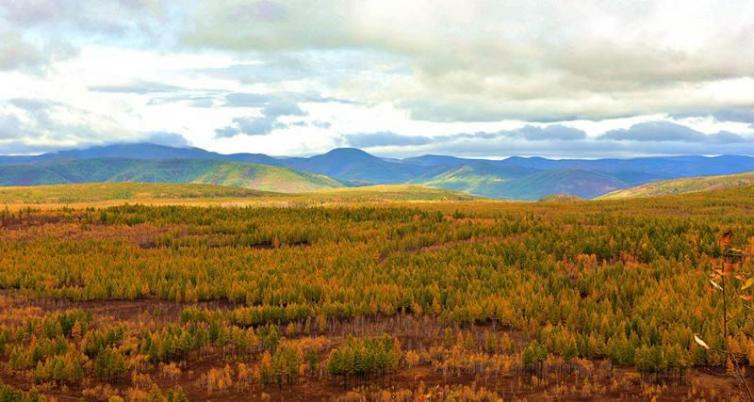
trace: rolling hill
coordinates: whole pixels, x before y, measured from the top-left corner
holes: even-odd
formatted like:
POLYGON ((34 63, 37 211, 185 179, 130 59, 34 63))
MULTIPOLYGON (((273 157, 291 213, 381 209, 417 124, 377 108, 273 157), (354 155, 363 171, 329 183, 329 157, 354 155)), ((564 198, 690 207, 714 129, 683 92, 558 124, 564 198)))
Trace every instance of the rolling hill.
POLYGON ((116 202, 152 203, 164 201, 180 204, 186 202, 192 204, 222 202, 237 205, 261 203, 261 205, 310 205, 333 203, 390 202, 467 201, 480 199, 464 193, 412 185, 385 185, 324 189, 301 193, 285 194, 234 187, 220 186, 208 184, 147 183, 139 182, 110 182, 106 183, 87 183, 0 187, 0 204, 17 206, 26 205, 51 205, 58 206, 62 204, 111 205, 116 202))
POLYGON ((598 197, 598 199, 620 199, 650 197, 699 192, 751 186, 754 185, 754 171, 741 174, 713 176, 696 177, 659 181, 645 184, 638 186, 614 191, 598 197))
POLYGON ((626 183, 615 177, 603 172, 578 169, 563 169, 561 170, 548 170, 528 175, 519 179, 512 180, 504 184, 497 192, 497 197, 527 200, 538 200, 548 195, 557 194, 577 196, 581 198, 592 198, 620 188, 626 187, 626 183))
POLYGON ((376 184, 404 183, 420 177, 426 177, 438 173, 441 169, 379 158, 358 149, 350 148, 339 148, 326 153, 308 158, 295 158, 285 159, 280 162, 284 165, 295 169, 321 174, 356 185, 376 184))
POLYGON ((98 182, 192 183, 201 183, 279 192, 301 192, 321 189, 343 187, 342 183, 325 176, 296 171, 282 167, 249 163, 186 159, 164 160, 145 160, 109 158, 70 160, 55 162, 46 162, 33 165, 22 165, 0 166, 0 185, 11 186, 98 182))
POLYGON ((591 198, 621 188, 626 187, 626 183, 615 177, 602 172, 577 169, 565 169, 536 171, 526 174, 526 170, 522 168, 517 169, 492 167, 488 166, 484 167, 464 165, 422 182, 427 186, 467 192, 472 194, 494 198, 504 198, 522 200, 538 200, 545 196, 552 194, 565 194, 577 196, 581 198, 591 198))
POLYGON ((33 156, 0 156, 0 165, 31 164, 55 162, 70 160, 113 158, 124 159, 157 160, 186 159, 249 162, 276 165, 280 165, 279 160, 264 154, 239 153, 233 154, 221 154, 194 147, 173 147, 149 143, 118 143, 79 149, 75 149, 52 152, 33 156))
POLYGON ((193 147, 180 148, 146 143, 125 144, 121 143, 82 149, 76 149, 31 156, 0 156, 0 185, 28 185, 97 182, 131 181, 184 183, 197 182, 253 188, 272 191, 295 192, 350 186, 389 184, 417 184, 489 197, 534 200, 550 194, 569 194, 588 199, 620 189, 642 185, 653 181, 700 176, 736 174, 754 170, 754 157, 729 155, 713 157, 694 156, 583 160, 579 159, 550 159, 539 157, 513 157, 499 160, 472 159, 441 155, 426 155, 402 159, 382 158, 354 148, 338 148, 324 154, 307 157, 274 157, 257 153, 222 154, 193 147))
POLYGON ((463 201, 478 199, 478 198, 462 192, 426 187, 415 185, 407 185, 399 184, 397 185, 378 185, 358 187, 349 187, 319 190, 311 192, 305 194, 306 198, 312 200, 325 200, 334 202, 371 201, 438 201, 442 200, 463 201))
POLYGON ((426 186, 466 192, 472 194, 495 197, 495 193, 503 184, 511 179, 509 175, 506 175, 493 167, 486 165, 463 165, 453 168, 429 179, 420 182, 426 186))

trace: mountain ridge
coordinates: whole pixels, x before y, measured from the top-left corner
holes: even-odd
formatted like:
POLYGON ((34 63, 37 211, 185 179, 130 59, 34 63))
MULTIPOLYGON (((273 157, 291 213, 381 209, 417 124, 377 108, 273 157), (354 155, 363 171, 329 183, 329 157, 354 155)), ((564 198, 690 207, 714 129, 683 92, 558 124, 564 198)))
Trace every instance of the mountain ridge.
POLYGON ((737 155, 705 156, 685 156, 590 159, 555 159, 515 156, 503 159, 472 159, 446 155, 424 155, 400 159, 379 157, 357 148, 335 148, 323 154, 306 157, 275 157, 259 153, 222 154, 195 147, 176 147, 147 143, 121 143, 80 149, 65 150, 32 156, 0 156, 0 185, 44 184, 101 181, 187 182, 194 179, 217 184, 230 183, 235 186, 263 186, 267 190, 298 191, 302 188, 313 189, 334 187, 391 184, 416 184, 489 197, 535 200, 551 194, 569 194, 584 198, 593 198, 613 191, 662 180, 701 176, 736 174, 754 170, 754 157, 737 155), (289 170, 274 171, 263 180, 255 174, 261 167, 249 170, 233 163, 247 163, 289 170), (188 160, 194 166, 190 169, 174 166, 188 160), (211 171, 210 165, 223 172, 211 171), (202 173, 191 176, 197 169, 202 173), (217 163, 229 164, 220 168, 217 163))
POLYGON ((198 159, 170 159, 160 160, 109 158, 94 158, 90 159, 69 159, 45 161, 35 164, 0 166, 0 185, 7 186, 104 182, 182 183, 210 184, 246 188, 264 191, 289 192, 298 192, 343 187, 342 183, 328 177, 310 173, 297 171, 284 167, 252 163, 198 159))

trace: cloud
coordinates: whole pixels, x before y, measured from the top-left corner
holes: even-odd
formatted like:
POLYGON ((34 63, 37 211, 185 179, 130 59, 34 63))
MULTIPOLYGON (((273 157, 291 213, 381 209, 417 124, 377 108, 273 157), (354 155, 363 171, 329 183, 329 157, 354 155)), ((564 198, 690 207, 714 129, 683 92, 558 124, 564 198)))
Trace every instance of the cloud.
POLYGON ((627 129, 612 130, 602 135, 600 139, 606 140, 627 141, 662 142, 667 142, 671 141, 678 142, 705 142, 709 138, 704 134, 685 126, 665 121, 655 121, 636 124, 627 129))
POLYGON ((117 137, 140 138, 156 130, 180 133, 215 151, 232 152, 241 147, 278 154, 315 153, 344 139, 343 133, 368 135, 354 140, 407 152, 436 149, 490 149, 582 155, 577 148, 608 153, 613 146, 621 152, 743 152, 754 137, 742 127, 753 123, 754 87, 754 14, 747 0, 699 0, 681 9, 671 0, 616 2, 586 0, 568 4, 557 0, 458 1, 344 0, 230 0, 177 2, 166 0, 0 0, 0 83, 6 98, 33 95, 58 101, 0 103, 0 111, 14 115, 28 143, 103 142, 117 137), (584 128, 590 135, 666 115, 674 126, 649 123, 609 133, 595 141, 570 125, 584 128), (288 141, 259 137, 292 126, 288 141), (678 126, 679 116, 704 116, 708 119, 689 119, 687 128, 678 126), (252 135, 233 141, 213 141, 213 136, 230 137, 252 135))
POLYGON ((33 98, 16 98, 9 100, 10 104, 19 108, 29 111, 37 111, 48 110, 54 103, 49 101, 33 98))
POLYGON ((184 89, 180 87, 164 83, 143 81, 139 80, 125 84, 115 85, 109 85, 93 86, 89 87, 90 91, 110 93, 139 94, 146 94, 172 92, 180 91, 184 89))
POLYGON ((147 105, 152 106, 174 103, 182 103, 190 107, 209 108, 216 105, 217 97, 209 94, 179 94, 177 95, 156 96, 151 98, 147 101, 147 105))
POLYGON ((230 93, 225 96, 225 106, 232 107, 261 107, 268 103, 273 98, 270 95, 254 93, 230 93))
POLYGON ((40 74, 45 72, 53 62, 67 59, 72 57, 76 54, 76 50, 64 43, 58 40, 52 40, 44 41, 40 44, 24 39, 22 35, 17 32, 11 31, 0 31, 0 71, 5 70, 18 70, 30 72, 36 74, 40 74))
POLYGON ((187 46, 257 53, 261 61, 214 72, 255 84, 273 76, 275 80, 313 79, 322 84, 348 92, 329 82, 327 69, 339 72, 333 75, 367 79, 370 74, 380 76, 376 89, 359 100, 370 102, 395 102, 417 119, 435 121, 492 121, 506 119, 547 122, 575 119, 597 119, 657 113, 678 113, 702 106, 740 106, 754 101, 754 95, 736 99, 719 96, 722 82, 749 80, 754 73, 754 48, 750 46, 754 14, 740 11, 749 7, 745 0, 728 2, 723 8, 713 0, 701 0, 679 12, 670 0, 646 2, 614 2, 584 1, 574 5, 555 0, 536 1, 516 0, 492 4, 483 0, 414 2, 407 8, 404 2, 387 0, 375 3, 352 0, 313 2, 294 0, 282 2, 249 3, 244 1, 202 2, 191 12, 179 39, 187 46), (353 49, 398 64, 387 69, 379 62, 357 67, 362 73, 342 74, 338 67, 356 58, 347 52, 353 49), (282 57, 304 61, 287 68, 278 63, 282 57), (309 63, 304 55, 316 55, 319 63, 309 63), (694 21, 708 21, 703 30, 694 21))
POLYGON ((264 116, 276 118, 280 116, 301 116, 307 114, 301 110, 297 103, 287 100, 274 100, 264 105, 262 112, 264 116))
POLYGON ((264 93, 233 92, 225 95, 223 106, 230 107, 262 107, 271 104, 291 104, 295 102, 324 103, 333 102, 338 103, 353 104, 355 103, 344 99, 325 97, 317 93, 301 93, 279 92, 272 94, 264 93))
POLYGON ((324 121, 316 120, 312 122, 311 121, 311 126, 322 129, 328 129, 332 127, 332 125, 330 122, 324 121))
POLYGON ((729 132, 722 131, 715 134, 711 135, 707 138, 711 142, 721 144, 732 144, 743 143, 751 141, 738 134, 729 132))
POLYGON ((722 107, 713 109, 691 110, 680 113, 675 113, 670 115, 671 118, 680 119, 692 117, 711 117, 720 122, 731 122, 754 123, 754 106, 748 105, 749 106, 731 107, 722 107))
POLYGON ((146 35, 155 36, 161 26, 165 34, 172 25, 165 19, 179 6, 170 1, 152 0, 124 0, 110 1, 88 0, 33 0, 29 1, 4 1, 0 3, 0 13, 9 24, 19 27, 40 29, 55 33, 68 32, 107 34, 123 37, 127 35, 146 35))
POLYGON ((249 83, 276 82, 292 80, 298 80, 310 77, 311 72, 308 67, 288 57, 285 57, 285 62, 274 60, 264 62, 241 64, 235 64, 223 67, 208 68, 197 70, 198 73, 220 78, 227 79, 236 80, 243 83, 249 83))
POLYGON ((267 116, 263 115, 259 117, 237 117, 232 120, 232 125, 215 130, 215 138, 226 138, 241 135, 258 136, 270 134, 273 130, 278 129, 287 128, 286 124, 277 121, 277 116, 267 116))
POLYGON ((97 128, 101 123, 109 121, 87 111, 79 109, 57 101, 41 98, 14 98, 0 103, 0 116, 3 116, 2 109, 8 110, 5 114, 13 124, 7 124, 14 130, 6 130, 3 138, 12 139, 15 144, 25 143, 32 149, 54 148, 62 146, 70 147, 79 144, 95 144, 109 141, 125 133, 121 130, 117 129, 101 130, 97 128))
POLYGON ((145 142, 161 145, 176 147, 188 147, 190 144, 186 138, 180 134, 169 132, 150 132, 142 141, 145 142))
POLYGON ((363 133, 347 134, 343 136, 348 145, 355 147, 364 148, 387 146, 398 146, 421 145, 432 143, 433 139, 425 136, 410 136, 402 135, 391 132, 377 132, 373 133, 363 133))
POLYGON ((38 127, 51 128, 55 126, 51 113, 58 109, 69 111, 66 106, 56 102, 45 99, 31 98, 15 98, 8 101, 8 103, 23 111, 28 117, 34 125, 38 127))
MULTIPOLYGON (((39 144, 29 143, 22 141, 12 140, 10 141, 0 141, 0 155, 20 155, 37 154, 67 149, 71 149, 73 144, 39 144)), ((74 145, 84 147, 89 144, 82 143, 74 145)))
POLYGON ((263 116, 259 118, 251 117, 244 117, 234 118, 233 121, 239 129, 242 134, 249 135, 265 135, 270 133, 274 128, 282 128, 283 126, 279 126, 276 122, 276 117, 263 116))
POLYGON ((750 123, 754 123, 754 106, 749 107, 733 108, 720 110, 712 114, 714 118, 720 121, 728 121, 750 123))
MULTIPOLYGON (((722 131, 714 134, 705 134, 685 126, 666 121, 656 121, 636 124, 627 129, 613 130, 605 133, 596 139, 601 140, 608 140, 620 142, 644 142, 663 143, 667 142, 682 143, 717 144, 723 145, 744 143, 752 141, 739 134, 726 131, 722 131)), ((725 152, 728 153, 738 153, 732 149, 725 152)), ((699 152, 706 153, 705 149, 701 148, 699 152)))
POLYGON ((528 141, 567 141, 578 140, 586 138, 586 135, 584 131, 570 127, 556 124, 542 127, 527 125, 515 131, 515 133, 519 134, 528 141))
POLYGON ((274 97, 266 95, 247 93, 235 93, 226 95, 226 106, 230 106, 261 107, 260 112, 262 116, 250 117, 237 117, 232 120, 232 125, 221 128, 215 130, 215 138, 227 138, 236 136, 242 134, 252 136, 266 135, 277 129, 287 128, 289 124, 280 121, 280 117, 291 116, 305 116, 307 113, 301 109, 296 102, 284 97, 274 97))
POLYGON ((20 122, 16 116, 9 114, 0 114, 0 139, 10 139, 19 137, 21 133, 20 122))
POLYGON ((231 126, 227 126, 225 127, 216 129, 215 132, 215 138, 231 138, 241 134, 242 133, 240 129, 236 127, 231 126))
POLYGON ((11 70, 19 68, 35 68, 46 64, 47 60, 41 51, 32 44, 24 41, 17 33, 11 32, 0 33, 0 70, 11 70))

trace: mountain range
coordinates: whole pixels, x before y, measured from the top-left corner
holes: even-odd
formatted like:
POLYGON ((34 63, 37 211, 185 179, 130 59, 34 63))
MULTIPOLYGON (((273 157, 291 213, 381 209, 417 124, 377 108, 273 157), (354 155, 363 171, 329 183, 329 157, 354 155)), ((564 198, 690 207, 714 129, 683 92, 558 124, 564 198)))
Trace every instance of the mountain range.
POLYGON ((54 152, 31 156, 0 156, 0 186, 100 182, 137 182, 203 183, 281 192, 294 192, 380 184, 413 184, 464 192, 485 197, 527 200, 536 200, 554 194, 567 194, 585 198, 593 198, 619 190, 657 181, 698 176, 725 175, 754 171, 754 157, 729 155, 713 157, 694 156, 580 160, 576 159, 549 159, 538 157, 513 157, 501 160, 471 159, 440 155, 428 155, 403 159, 381 158, 355 148, 341 148, 310 157, 276 157, 250 153, 222 154, 191 147, 181 148, 145 143, 111 145, 54 152))

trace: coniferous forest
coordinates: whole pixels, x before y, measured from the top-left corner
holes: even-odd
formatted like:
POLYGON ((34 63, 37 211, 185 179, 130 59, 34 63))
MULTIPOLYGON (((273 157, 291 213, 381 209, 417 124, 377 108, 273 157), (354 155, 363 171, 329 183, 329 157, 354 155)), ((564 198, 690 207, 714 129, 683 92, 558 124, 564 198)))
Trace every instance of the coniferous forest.
POLYGON ((754 219, 751 187, 700 194, 621 201, 560 201, 516 203, 477 200, 416 202, 407 201, 251 206, 125 205, 105 207, 7 208, 0 213, 0 379, 0 401, 100 400, 105 401, 265 400, 411 401, 588 400, 747 400, 754 357, 753 279, 754 219))

